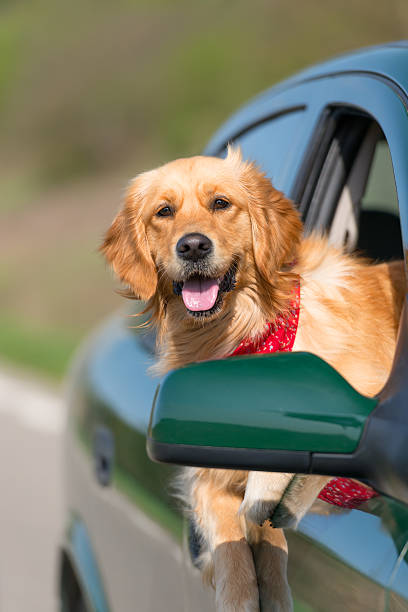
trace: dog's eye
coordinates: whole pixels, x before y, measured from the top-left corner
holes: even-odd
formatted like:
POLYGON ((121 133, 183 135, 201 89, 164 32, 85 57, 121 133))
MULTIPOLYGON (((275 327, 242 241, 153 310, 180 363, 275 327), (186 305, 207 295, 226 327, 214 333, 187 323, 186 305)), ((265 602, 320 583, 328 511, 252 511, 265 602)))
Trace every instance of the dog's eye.
POLYGON ((214 210, 221 210, 230 207, 230 203, 226 200, 222 198, 218 198, 214 200, 211 207, 214 210))
POLYGON ((165 217, 172 216, 173 214, 173 209, 169 206, 163 206, 156 214, 156 216, 165 217))

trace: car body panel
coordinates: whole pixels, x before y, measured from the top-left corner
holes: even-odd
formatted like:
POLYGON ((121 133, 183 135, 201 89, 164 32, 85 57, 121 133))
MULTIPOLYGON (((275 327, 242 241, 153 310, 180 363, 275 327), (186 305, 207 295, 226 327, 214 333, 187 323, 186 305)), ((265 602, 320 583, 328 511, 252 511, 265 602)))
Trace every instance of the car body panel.
POLYGON ((388 594, 388 589, 392 587, 401 554, 405 550, 408 536, 408 511, 406 506, 395 500, 380 496, 371 500, 363 506, 364 511, 358 510, 343 511, 325 516, 317 514, 309 514, 304 518, 296 532, 289 532, 287 536, 290 550, 289 561, 289 579, 296 599, 307 601, 312 610, 331 610, 335 612, 346 609, 351 612, 363 609, 370 610, 384 610, 388 594))
POLYGON ((181 523, 177 513, 169 504, 170 495, 165 490, 171 468, 151 463, 145 452, 146 434, 152 401, 159 381, 145 372, 152 363, 152 354, 139 336, 144 334, 127 327, 127 315, 123 312, 118 316, 113 317, 102 329, 101 333, 96 332, 78 357, 75 367, 76 384, 70 387, 69 402, 73 408, 70 413, 70 431, 92 463, 95 481, 99 481, 98 461, 101 450, 97 443, 98 428, 102 427, 113 435, 114 445, 111 460, 111 477, 106 484, 118 487, 128 497, 133 499, 151 515, 163 522, 176 538, 181 539, 181 523))
POLYGON ((65 542, 65 553, 68 555, 71 566, 75 568, 80 582, 81 591, 82 595, 86 602, 87 607, 99 612, 109 612, 109 607, 95 556, 86 526, 78 517, 72 516, 67 532, 65 542))
MULTIPOLYGON (((123 312, 121 317, 115 317, 93 335, 76 359, 68 392, 68 401, 71 408, 68 429, 65 440, 67 461, 66 468, 66 493, 69 507, 75 510, 75 517, 86 527, 88 544, 92 550, 111 609, 126 612, 136 609, 154 612, 161 609, 177 612, 184 609, 185 593, 181 585, 184 579, 184 561, 181 553, 182 521, 180 514, 174 510, 175 504, 168 485, 171 468, 152 463, 147 457, 145 449, 145 438, 135 425, 131 427, 116 411, 118 397, 123 392, 122 385, 126 380, 131 403, 142 412, 143 384, 147 380, 145 368, 149 361, 149 353, 139 341, 137 333, 127 327, 123 312), (115 444, 112 472, 108 485, 100 482, 94 446, 94 431, 101 426, 113 433, 115 444), (123 350, 133 358, 143 360, 144 368, 126 371, 126 367, 111 367, 111 358, 123 350), (102 389, 107 389, 119 391, 112 406, 107 404, 107 397, 102 389)), ((203 610, 207 599, 211 600, 211 594, 203 590, 200 580, 196 578, 190 586, 192 594, 203 610)), ((70 555, 83 584, 87 585, 92 579, 90 567, 83 564, 77 567, 75 555, 70 555)), ((69 528, 63 543, 64 550, 70 551, 72 545, 69 528)), ((146 403, 144 414, 149 418, 150 406, 146 403)), ((157 381, 151 382, 153 395, 157 381)))
POLYGON ((390 590, 388 596, 388 603, 387 612, 406 612, 408 609, 408 541, 402 550, 396 566, 393 575, 390 585, 390 590))

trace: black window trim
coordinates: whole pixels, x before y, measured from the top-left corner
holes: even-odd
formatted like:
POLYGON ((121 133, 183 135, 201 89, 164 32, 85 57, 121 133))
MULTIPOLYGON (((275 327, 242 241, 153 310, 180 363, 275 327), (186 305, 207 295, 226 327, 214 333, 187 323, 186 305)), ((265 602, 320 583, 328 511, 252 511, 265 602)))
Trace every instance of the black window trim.
POLYGON ((313 166, 307 175, 305 171, 304 191, 298 202, 304 219, 306 232, 316 228, 320 231, 328 231, 336 209, 338 201, 359 151, 361 143, 370 126, 374 120, 365 113, 357 112, 346 107, 333 108, 329 106, 330 138, 323 137, 317 156, 312 160, 313 166))

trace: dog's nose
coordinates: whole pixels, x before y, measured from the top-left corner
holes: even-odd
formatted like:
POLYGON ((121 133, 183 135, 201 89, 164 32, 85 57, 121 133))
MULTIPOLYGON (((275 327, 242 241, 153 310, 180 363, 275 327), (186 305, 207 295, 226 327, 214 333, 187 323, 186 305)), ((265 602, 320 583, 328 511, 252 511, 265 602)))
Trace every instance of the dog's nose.
POLYGON ((191 233, 185 235, 177 241, 176 250, 179 257, 185 260, 189 260, 196 261, 204 258, 211 253, 213 246, 211 240, 203 234, 197 233, 191 233))

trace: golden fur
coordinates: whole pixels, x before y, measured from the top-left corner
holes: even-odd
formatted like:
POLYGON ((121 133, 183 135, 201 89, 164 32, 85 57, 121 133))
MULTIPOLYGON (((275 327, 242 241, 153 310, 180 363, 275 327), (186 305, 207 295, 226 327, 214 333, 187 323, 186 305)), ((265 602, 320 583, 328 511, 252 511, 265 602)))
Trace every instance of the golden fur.
MULTIPOLYGON (((253 164, 242 161, 239 151, 230 149, 226 159, 199 157, 177 160, 139 176, 130 183, 124 206, 108 231, 102 249, 120 279, 126 284, 131 295, 146 301, 152 322, 158 329, 160 357, 157 369, 162 372, 196 361, 228 356, 244 338, 260 336, 267 322, 288 309, 293 282, 300 277, 301 303, 299 326, 294 349, 313 352, 331 364, 362 393, 375 394, 383 387, 391 367, 404 289, 404 278, 402 262, 372 266, 367 261, 345 254, 329 245, 324 237, 302 238, 302 224, 294 207, 253 164), (220 309, 211 316, 194 318, 189 315, 180 296, 173 293, 173 281, 183 280, 186 273, 177 257, 175 246, 180 237, 191 232, 203 233, 213 241, 214 251, 209 260, 209 276, 219 278, 233 265, 237 266, 236 287, 224 295, 220 309), (218 196, 230 203, 226 210, 215 210, 211 205, 218 196), (172 215, 164 217, 156 215, 165 206, 170 206, 172 215)), ((264 520, 272 514, 293 475, 189 468, 183 472, 181 489, 203 542, 203 574, 215 585, 217 610, 278 611, 291 609, 290 592, 286 577, 287 549, 282 529, 272 529, 264 520)), ((309 509, 327 478, 306 477, 299 481, 288 502, 296 522, 309 509)), ((288 525, 288 517, 277 516, 279 525, 288 525)))

